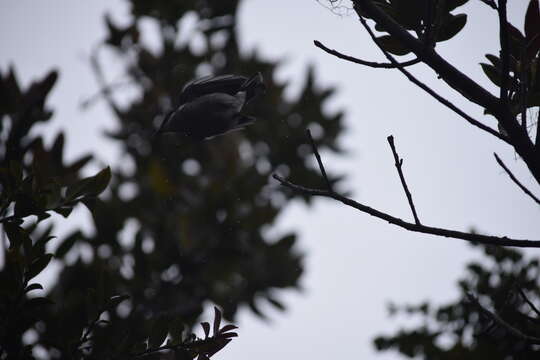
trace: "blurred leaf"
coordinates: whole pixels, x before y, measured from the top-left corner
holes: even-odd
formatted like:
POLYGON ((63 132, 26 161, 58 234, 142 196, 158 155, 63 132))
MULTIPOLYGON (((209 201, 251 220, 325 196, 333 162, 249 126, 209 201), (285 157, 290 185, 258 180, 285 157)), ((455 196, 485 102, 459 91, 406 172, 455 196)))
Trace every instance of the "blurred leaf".
POLYGON ((56 258, 63 258, 69 251, 72 248, 76 241, 82 237, 82 233, 79 229, 66 237, 56 250, 55 255, 56 258))
POLYGON ((106 167, 95 175, 81 180, 74 184, 68 187, 66 193, 66 200, 69 201, 76 199, 81 196, 96 196, 100 194, 107 186, 110 180, 111 176, 111 172, 109 167, 106 167))
POLYGON ((43 288, 44 287, 40 284, 38 283, 34 283, 29 285, 24 289, 25 293, 27 293, 34 290, 42 290, 43 288))
POLYGON ((52 254, 46 254, 34 260, 29 266, 27 271, 25 275, 26 277, 27 282, 36 276, 48 265, 51 260, 53 256, 52 254))
POLYGON ((51 305, 55 303, 49 299, 45 297, 34 297, 36 298, 31 298, 26 301, 24 305, 25 309, 30 311, 36 308, 46 305, 51 305))
POLYGON ((152 327, 151 334, 149 338, 149 348, 157 348, 163 344, 167 336, 168 332, 169 318, 163 316, 156 319, 152 327))
POLYGON ((61 215, 65 218, 67 218, 71 213, 73 209, 73 207, 69 206, 63 206, 61 207, 60 207, 53 209, 53 211, 61 215))
POLYGON ((113 309, 117 307, 120 303, 130 298, 130 296, 128 295, 116 295, 118 296, 114 296, 108 299, 106 306, 107 309, 113 309))

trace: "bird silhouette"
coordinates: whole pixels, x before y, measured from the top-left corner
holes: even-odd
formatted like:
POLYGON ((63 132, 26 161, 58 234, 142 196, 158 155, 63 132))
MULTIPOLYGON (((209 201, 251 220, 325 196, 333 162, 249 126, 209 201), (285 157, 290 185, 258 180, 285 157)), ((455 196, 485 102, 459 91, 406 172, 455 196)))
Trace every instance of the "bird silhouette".
POLYGON ((250 78, 238 75, 208 76, 191 81, 184 86, 178 98, 178 106, 167 115, 159 128, 154 134, 154 140, 157 135, 164 133, 177 133, 185 136, 193 140, 200 141, 208 139, 236 130, 241 129, 254 122, 255 118, 241 113, 245 105, 265 91, 262 75, 258 73, 250 78))

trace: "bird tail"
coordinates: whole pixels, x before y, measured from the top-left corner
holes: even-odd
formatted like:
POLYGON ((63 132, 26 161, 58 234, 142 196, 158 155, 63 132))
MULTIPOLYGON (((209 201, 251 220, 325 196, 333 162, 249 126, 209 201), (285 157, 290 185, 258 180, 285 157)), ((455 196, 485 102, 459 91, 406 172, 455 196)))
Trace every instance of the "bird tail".
POLYGON ((260 94, 264 93, 266 89, 262 75, 259 71, 257 73, 243 83, 240 88, 239 92, 246 91, 246 103, 248 102, 260 94))

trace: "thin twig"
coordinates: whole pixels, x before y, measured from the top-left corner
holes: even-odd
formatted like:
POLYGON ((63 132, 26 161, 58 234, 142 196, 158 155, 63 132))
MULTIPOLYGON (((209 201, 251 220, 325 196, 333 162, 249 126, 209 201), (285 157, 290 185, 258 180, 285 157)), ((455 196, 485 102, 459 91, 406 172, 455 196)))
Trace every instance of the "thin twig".
POLYGON ((500 326, 504 328, 511 334, 517 338, 532 344, 540 344, 540 338, 538 338, 525 334, 508 323, 495 313, 483 307, 480 303, 476 297, 471 294, 467 294, 468 300, 474 305, 484 314, 491 319, 500 326))
POLYGON ((470 233, 421 225, 405 221, 399 218, 370 207, 336 193, 325 190, 309 188, 289 182, 277 174, 273 174, 273 178, 280 182, 281 185, 289 188, 292 190, 313 196, 320 196, 334 199, 369 215, 373 216, 410 231, 464 240, 476 243, 503 246, 523 247, 532 248, 540 248, 540 240, 526 240, 509 238, 505 236, 501 237, 470 233))
POLYGON ((328 48, 320 42, 314 39, 315 46, 332 55, 338 58, 358 64, 364 65, 369 67, 376 68, 392 69, 399 66, 404 67, 414 65, 420 63, 421 60, 417 58, 401 63, 397 65, 390 63, 382 63, 367 61, 341 53, 336 50, 328 48))
MULTIPOLYGON (((521 296, 524 300, 535 313, 540 318, 540 312, 536 306, 529 300, 525 293, 522 289, 518 287, 518 290, 521 296)), ((535 320, 539 320, 540 319, 535 319, 535 320)))
POLYGON ((328 191, 333 193, 332 185, 331 184, 326 172, 322 161, 320 155, 316 146, 313 138, 309 129, 306 130, 306 131, 314 154, 317 160, 320 171, 326 184, 327 188, 328 191))
POLYGON ((494 156, 497 162, 505 171, 508 175, 514 182, 522 191, 533 199, 536 203, 540 205, 540 199, 539 199, 520 182, 506 166, 495 152, 494 156))
POLYGON ((394 144, 394 139, 392 135, 391 135, 386 138, 391 148, 394 158, 395 162, 395 166, 398 172, 401 182, 403 188, 407 197, 409 205, 413 214, 413 216, 417 225, 421 224, 416 211, 414 203, 412 199, 412 196, 409 190, 403 174, 402 169, 403 159, 400 159, 394 144))
POLYGON ((121 119, 122 113, 119 107, 114 100, 112 96, 112 89, 107 86, 107 82, 98 58, 100 48, 98 45, 91 54, 90 57, 90 61, 91 67, 93 71, 97 81, 101 89, 101 93, 115 114, 121 119))
POLYGON ((361 23, 368 32, 372 39, 391 63, 395 65, 397 69, 401 72, 413 83, 425 91, 434 98, 473 125, 487 132, 512 146, 514 145, 508 140, 508 138, 502 135, 497 131, 485 125, 471 117, 449 101, 438 94, 433 90, 415 77, 405 69, 401 67, 395 58, 386 51, 384 49, 380 44, 375 35, 363 17, 359 16, 361 23))

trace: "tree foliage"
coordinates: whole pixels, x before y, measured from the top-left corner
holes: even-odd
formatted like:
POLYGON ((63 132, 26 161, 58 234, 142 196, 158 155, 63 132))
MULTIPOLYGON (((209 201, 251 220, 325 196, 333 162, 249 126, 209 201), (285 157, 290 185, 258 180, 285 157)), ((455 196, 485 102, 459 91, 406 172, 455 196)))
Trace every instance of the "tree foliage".
MULTIPOLYGON (((273 168, 287 173, 292 166, 298 179, 315 185, 322 178, 309 162, 309 146, 304 138, 304 128, 311 127, 317 134, 317 145, 338 153, 337 137, 342 130, 341 113, 329 115, 322 111, 322 105, 334 90, 317 88, 313 68, 306 71, 304 88, 295 99, 284 98, 285 83, 275 82, 274 73, 279 64, 262 59, 257 53, 240 54, 236 24, 238 1, 154 1, 130 0, 131 22, 120 27, 109 14, 104 19, 109 34, 91 55, 91 66, 101 87, 99 97, 107 103, 118 126, 106 136, 123 150, 120 164, 85 178, 79 173, 92 158, 89 154, 68 165, 63 161, 64 137, 60 134, 49 149, 31 127, 53 115, 44 104, 57 76, 55 71, 23 92, 19 87, 13 70, 2 76, 2 106, 0 135, 7 139, 1 153, 1 223, 9 242, 0 276, 10 286, 2 288, 0 313, 3 319, 0 335, 0 358, 31 358, 39 348, 52 358, 130 358, 158 356, 164 351, 174 351, 177 358, 209 358, 236 336, 233 325, 221 326, 221 318, 232 321, 239 307, 247 306, 260 317, 266 316, 258 307, 264 300, 279 309, 286 309, 278 295, 283 288, 298 288, 303 268, 302 256, 295 245, 295 233, 270 238, 267 231, 291 198, 309 202, 310 198, 275 186, 269 176, 273 168), (163 135, 153 143, 152 136, 169 110, 175 106, 181 86, 192 78, 207 74, 237 73, 247 76, 262 72, 268 92, 247 110, 260 120, 247 129, 201 143, 188 143, 173 135, 163 135), (78 229, 60 239, 54 239, 52 224, 36 227, 52 210, 66 217, 79 202, 91 210, 94 232, 86 233, 78 229), (139 95, 122 105, 117 100, 116 84, 106 79, 102 64, 103 55, 115 56, 124 66, 124 79, 139 95), (32 297, 43 286, 30 280, 46 268, 52 259, 62 268, 46 296, 32 297), (216 303, 213 325, 202 321, 203 337, 198 339, 191 331, 208 304, 216 303), (201 39, 198 51, 189 39, 185 42, 182 23, 189 17, 197 21, 190 38, 201 39), (153 22, 159 43, 144 43, 143 22, 153 22)), ((339 176, 331 176, 331 183, 339 181, 339 176)))

